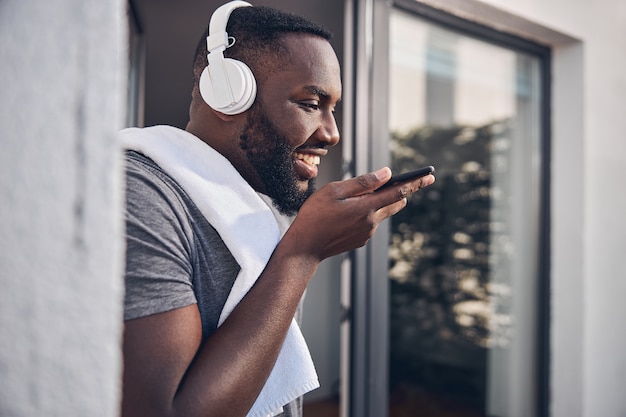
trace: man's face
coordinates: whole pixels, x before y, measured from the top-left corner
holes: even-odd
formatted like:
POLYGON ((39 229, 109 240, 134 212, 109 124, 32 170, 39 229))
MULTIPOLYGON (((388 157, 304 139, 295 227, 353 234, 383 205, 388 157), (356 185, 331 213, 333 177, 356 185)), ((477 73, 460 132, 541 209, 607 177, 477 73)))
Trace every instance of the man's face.
POLYGON ((296 213, 308 197, 315 191, 314 178, 309 179, 306 189, 301 188, 295 173, 295 163, 293 151, 286 136, 281 134, 264 113, 257 111, 258 107, 254 107, 251 114, 246 127, 240 138, 240 146, 246 153, 248 159, 254 168, 264 186, 264 192, 273 199, 276 206, 283 214, 292 215, 296 213))
POLYGON ((241 135, 240 146, 254 171, 253 175, 245 175, 255 188, 271 197, 280 211, 286 214, 295 214, 304 202, 315 190, 314 181, 317 176, 320 160, 327 152, 327 148, 338 143, 339 135, 333 112, 341 94, 340 70, 336 55, 327 41, 311 35, 292 34, 285 37, 284 41, 289 51, 288 63, 279 70, 265 76, 260 84, 256 103, 249 111, 247 124, 241 135))

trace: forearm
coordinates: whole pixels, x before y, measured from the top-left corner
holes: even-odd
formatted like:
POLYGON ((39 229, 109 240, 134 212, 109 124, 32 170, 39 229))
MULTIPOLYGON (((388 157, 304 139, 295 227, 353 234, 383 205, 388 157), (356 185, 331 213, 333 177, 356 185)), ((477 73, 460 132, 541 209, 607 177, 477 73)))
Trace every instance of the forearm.
POLYGON ((251 407, 262 388, 273 367, 305 288, 319 265, 319 261, 310 255, 294 253, 295 242, 290 241, 296 237, 288 234, 277 248, 259 279, 226 320, 205 343, 189 370, 173 402, 174 415, 187 416, 244 416, 251 407))

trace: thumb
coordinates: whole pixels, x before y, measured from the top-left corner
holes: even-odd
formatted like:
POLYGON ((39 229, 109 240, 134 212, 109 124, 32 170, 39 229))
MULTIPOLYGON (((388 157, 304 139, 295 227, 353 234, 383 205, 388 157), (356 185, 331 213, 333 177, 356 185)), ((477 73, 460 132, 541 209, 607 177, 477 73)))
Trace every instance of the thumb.
POLYGON ((366 194, 372 192, 388 181, 391 177, 391 171, 389 167, 384 167, 379 170, 368 173, 343 181, 342 189, 345 198, 366 194))

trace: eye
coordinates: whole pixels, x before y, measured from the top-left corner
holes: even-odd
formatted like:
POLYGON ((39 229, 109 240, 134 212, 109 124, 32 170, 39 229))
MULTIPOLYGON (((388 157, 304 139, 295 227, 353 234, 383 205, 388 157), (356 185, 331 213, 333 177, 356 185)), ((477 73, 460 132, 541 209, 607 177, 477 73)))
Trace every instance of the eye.
POLYGON ((308 111, 315 111, 319 110, 319 102, 316 100, 311 100, 307 101, 302 101, 298 104, 308 111))

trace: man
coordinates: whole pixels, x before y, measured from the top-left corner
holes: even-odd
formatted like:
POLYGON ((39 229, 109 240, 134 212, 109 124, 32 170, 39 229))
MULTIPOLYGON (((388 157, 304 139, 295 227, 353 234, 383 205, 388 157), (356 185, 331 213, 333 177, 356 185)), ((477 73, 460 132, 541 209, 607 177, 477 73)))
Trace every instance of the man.
POLYGON ((294 318, 306 286, 323 259, 365 245, 381 221, 402 209, 409 194, 435 181, 431 176, 372 193, 390 178, 389 168, 314 189, 320 159, 340 140, 333 112, 341 96, 340 68, 325 29, 301 18, 270 9, 234 2, 215 12, 229 33, 213 36, 212 21, 210 39, 200 43, 194 65, 194 78, 189 121, 185 131, 163 126, 123 131, 123 142, 128 149, 126 304, 125 308, 123 416, 300 416, 299 397, 317 386, 316 376, 294 318), (239 62, 247 64, 255 80, 250 89, 239 62), (227 83, 237 92, 221 91, 225 72, 227 83), (245 94, 241 107, 233 96, 245 94), (222 59, 222 52, 237 63, 222 59), (207 69, 207 43, 210 51, 207 69))

